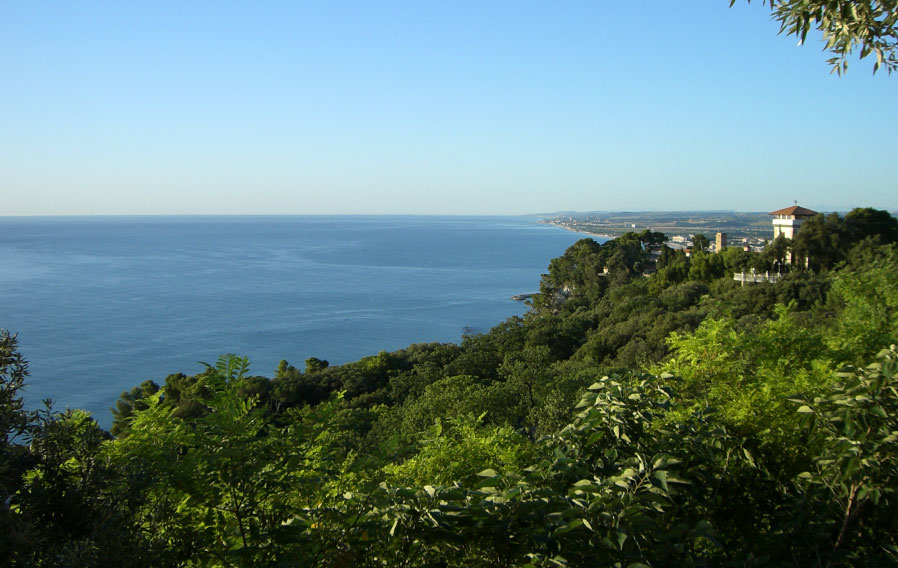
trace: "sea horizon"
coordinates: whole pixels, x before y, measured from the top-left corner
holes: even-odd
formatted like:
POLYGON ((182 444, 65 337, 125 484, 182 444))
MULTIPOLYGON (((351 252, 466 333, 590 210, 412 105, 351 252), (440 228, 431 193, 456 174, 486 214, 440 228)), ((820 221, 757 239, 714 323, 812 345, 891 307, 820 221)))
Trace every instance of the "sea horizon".
POLYGON ((583 236, 541 223, 536 216, 374 215, 158 215, 117 216, 0 217, 0 326, 18 334, 22 353, 32 364, 24 398, 29 409, 39 407, 43 398, 54 398, 57 408, 85 408, 107 427, 112 419, 108 410, 120 393, 148 379, 161 384, 168 373, 199 373, 199 361, 212 361, 225 352, 249 356, 253 374, 271 376, 281 358, 301 368, 305 359, 313 356, 338 364, 423 342, 459 342, 465 330, 486 331, 509 317, 525 314, 526 306, 510 299, 511 295, 536 292, 549 261, 583 236))

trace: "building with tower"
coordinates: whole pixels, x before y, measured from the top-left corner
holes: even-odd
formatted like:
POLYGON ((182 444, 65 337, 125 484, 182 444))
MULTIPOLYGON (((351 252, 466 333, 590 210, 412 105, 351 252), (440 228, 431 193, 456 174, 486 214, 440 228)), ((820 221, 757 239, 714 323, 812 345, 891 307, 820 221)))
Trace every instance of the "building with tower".
POLYGON ((796 205, 775 211, 769 214, 773 217, 774 239, 781 235, 788 239, 793 239, 795 235, 804 221, 818 214, 817 212, 800 206, 796 205))

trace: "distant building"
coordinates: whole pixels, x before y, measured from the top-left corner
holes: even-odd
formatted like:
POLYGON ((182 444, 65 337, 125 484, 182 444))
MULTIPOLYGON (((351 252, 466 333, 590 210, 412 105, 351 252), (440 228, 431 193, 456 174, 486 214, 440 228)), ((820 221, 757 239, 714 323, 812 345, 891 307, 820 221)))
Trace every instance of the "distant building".
POLYGON ((818 214, 817 212, 797 205, 778 210, 770 213, 773 217, 774 239, 781 235, 788 239, 792 239, 798 231, 803 221, 812 217, 818 214))
POLYGON ((757 274, 754 268, 748 273, 742 272, 734 274, 734 280, 740 282, 743 287, 747 283, 762 283, 767 282, 774 283, 778 282, 781 276, 779 273, 773 274, 766 272, 763 274, 757 274))
POLYGON ((722 251, 723 249, 727 247, 727 234, 722 232, 717 232, 715 238, 715 251, 718 253, 722 251))

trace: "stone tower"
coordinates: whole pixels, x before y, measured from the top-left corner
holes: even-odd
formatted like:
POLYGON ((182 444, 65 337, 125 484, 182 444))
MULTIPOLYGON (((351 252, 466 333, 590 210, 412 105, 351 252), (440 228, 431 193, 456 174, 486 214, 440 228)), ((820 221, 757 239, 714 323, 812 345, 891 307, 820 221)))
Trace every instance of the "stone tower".
POLYGON ((715 238, 715 252, 719 253, 727 247, 727 234, 722 232, 717 232, 715 238))

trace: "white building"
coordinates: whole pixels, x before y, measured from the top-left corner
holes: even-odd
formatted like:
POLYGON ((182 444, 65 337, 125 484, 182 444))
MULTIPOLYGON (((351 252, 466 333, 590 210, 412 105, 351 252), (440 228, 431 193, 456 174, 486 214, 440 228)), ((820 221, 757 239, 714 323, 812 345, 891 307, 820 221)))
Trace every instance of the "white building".
POLYGON ((788 239, 793 239, 803 221, 818 214, 817 212, 797 205, 779 210, 770 213, 773 217, 774 239, 781 235, 788 239))

